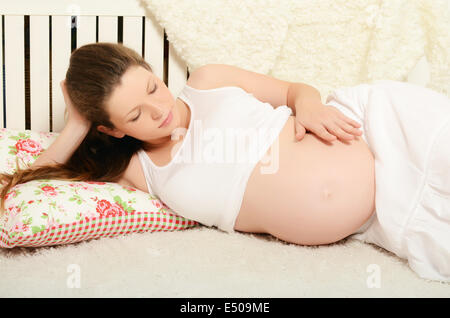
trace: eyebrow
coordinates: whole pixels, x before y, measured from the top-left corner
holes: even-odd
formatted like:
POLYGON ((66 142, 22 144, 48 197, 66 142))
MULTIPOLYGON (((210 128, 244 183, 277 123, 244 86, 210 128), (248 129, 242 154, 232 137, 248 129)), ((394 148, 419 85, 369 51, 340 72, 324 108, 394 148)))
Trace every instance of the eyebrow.
MULTIPOLYGON (((141 105, 137 105, 131 110, 130 110, 125 117, 126 119, 133 111, 137 110, 135 109, 137 108, 141 105)), ((148 91, 149 86, 150 82, 150 78, 149 77, 147 84, 146 91, 148 91)))

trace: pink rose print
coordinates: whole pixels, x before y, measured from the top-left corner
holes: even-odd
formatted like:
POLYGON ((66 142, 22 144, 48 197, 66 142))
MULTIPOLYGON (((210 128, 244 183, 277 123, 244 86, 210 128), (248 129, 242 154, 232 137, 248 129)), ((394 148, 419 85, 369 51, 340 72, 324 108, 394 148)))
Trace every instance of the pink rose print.
POLYGON ((89 191, 93 191, 94 188, 91 186, 89 186, 85 184, 81 184, 81 189, 89 191))
POLYGON ((21 208, 16 205, 14 206, 8 207, 8 209, 7 209, 9 212, 11 216, 15 216, 19 213, 21 212, 21 208))
POLYGON ((75 188, 79 188, 83 190, 92 191, 93 191, 94 187, 91 186, 86 184, 85 182, 78 182, 76 183, 71 183, 67 185, 70 187, 75 188))
POLYGON ((14 205, 16 206, 9 207, 7 208, 8 214, 7 212, 6 216, 5 225, 9 220, 13 220, 20 214, 21 210, 18 206, 14 205))
POLYGON ((101 182, 89 181, 85 181, 86 183, 93 184, 104 185, 105 183, 106 182, 101 182))
POLYGON ((126 213, 121 206, 115 203, 115 204, 112 205, 110 210, 108 211, 108 215, 106 216, 122 216, 126 214, 126 213))
POLYGON ((169 208, 164 202, 157 200, 152 200, 152 203, 158 208, 162 207, 166 209, 170 209, 169 208))
POLYGON ((20 221, 18 221, 14 226, 13 231, 16 232, 24 232, 28 230, 28 225, 24 224, 20 221))
POLYGON ((9 197, 12 197, 13 198, 17 196, 17 192, 15 190, 8 192, 8 193, 5 197, 5 201, 9 199, 9 197))
POLYGON ((54 218, 50 218, 52 219, 47 219, 47 227, 50 228, 56 226, 58 226, 58 224, 54 218))
POLYGON ((35 141, 31 139, 20 139, 16 144, 15 146, 18 152, 22 151, 25 152, 29 153, 33 155, 39 155, 42 150, 42 148, 40 144, 35 141))
POLYGON ((113 204, 106 200, 101 200, 97 202, 97 204, 96 211, 102 216, 121 216, 126 215, 126 213, 121 206, 115 203, 113 204))
POLYGON ((41 187, 41 190, 44 191, 44 194, 53 196, 57 195, 57 193, 53 187, 49 186, 45 186, 41 187))
POLYGON ((97 202, 96 211, 102 216, 103 216, 107 213, 105 212, 110 209, 111 205, 111 203, 107 200, 100 200, 97 202))
POLYGON ((152 200, 152 203, 158 208, 162 207, 161 206, 160 202, 156 200, 152 200))

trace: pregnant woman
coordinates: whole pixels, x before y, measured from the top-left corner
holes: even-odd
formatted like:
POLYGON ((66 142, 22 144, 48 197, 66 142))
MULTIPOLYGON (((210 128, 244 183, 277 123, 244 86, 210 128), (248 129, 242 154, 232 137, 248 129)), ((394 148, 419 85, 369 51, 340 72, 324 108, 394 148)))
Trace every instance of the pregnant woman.
POLYGON ((179 96, 175 99, 162 80, 155 76, 147 62, 137 53, 121 44, 95 43, 80 47, 72 53, 66 78, 61 84, 68 111, 68 119, 65 127, 56 140, 35 162, 32 167, 9 182, 2 192, 2 198, 12 185, 40 178, 52 178, 85 181, 90 180, 117 182, 155 195, 179 215, 228 232, 238 231, 270 234, 286 242, 304 245, 330 244, 357 232, 371 223, 375 215, 375 164, 374 157, 363 135, 361 123, 343 114, 337 107, 322 104, 319 92, 308 84, 288 82, 228 65, 210 64, 199 68, 191 74, 179 96))

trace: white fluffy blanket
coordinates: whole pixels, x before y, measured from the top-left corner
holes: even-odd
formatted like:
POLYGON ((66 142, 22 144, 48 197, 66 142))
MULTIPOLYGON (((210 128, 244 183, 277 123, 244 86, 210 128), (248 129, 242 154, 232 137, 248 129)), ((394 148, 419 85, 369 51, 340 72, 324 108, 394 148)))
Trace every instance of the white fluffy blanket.
POLYGON ((164 28, 168 38, 180 57, 186 62, 190 71, 208 63, 220 63, 234 65, 289 81, 304 82, 316 87, 324 98, 335 88, 386 79, 404 81, 421 58, 425 56, 430 66, 430 80, 426 87, 450 96, 450 6, 448 0, 248 0, 139 0, 142 7, 164 28))

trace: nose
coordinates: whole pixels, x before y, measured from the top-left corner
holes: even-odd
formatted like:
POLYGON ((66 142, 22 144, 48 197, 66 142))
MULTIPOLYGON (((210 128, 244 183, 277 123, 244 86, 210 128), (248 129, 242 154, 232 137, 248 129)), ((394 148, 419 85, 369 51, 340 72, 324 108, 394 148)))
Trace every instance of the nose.
POLYGON ((152 104, 148 106, 150 108, 150 112, 153 120, 157 120, 161 119, 161 117, 165 115, 164 107, 163 107, 156 105, 152 104))

